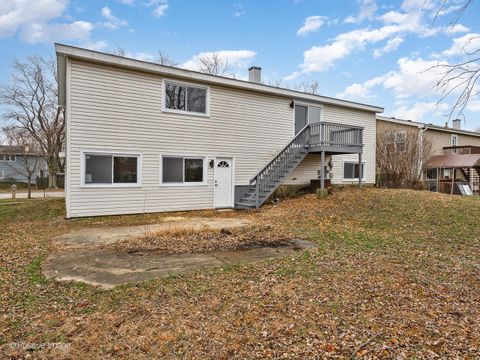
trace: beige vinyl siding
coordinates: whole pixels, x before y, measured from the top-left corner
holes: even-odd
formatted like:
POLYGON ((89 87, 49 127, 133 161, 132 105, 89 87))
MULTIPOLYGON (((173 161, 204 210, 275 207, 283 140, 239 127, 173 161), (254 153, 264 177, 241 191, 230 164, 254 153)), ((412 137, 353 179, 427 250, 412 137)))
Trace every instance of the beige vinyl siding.
MULTIPOLYGON (((282 185, 310 185, 310 180, 319 178, 318 172, 320 169, 321 157, 319 153, 312 153, 307 155, 303 161, 294 169, 282 183, 282 185)), ((329 164, 330 156, 326 156, 325 160, 325 164, 329 164)))
POLYGON ((475 146, 480 146, 480 137, 475 136, 471 136, 467 134, 456 133, 432 129, 428 129, 425 133, 425 139, 432 144, 432 148, 431 155, 443 155, 443 147, 450 147, 452 134, 456 135, 458 139, 458 143, 457 146, 464 146, 468 145, 475 146))
POLYGON ((207 162, 215 156, 233 157, 235 161, 235 184, 246 184, 292 137, 292 111, 289 99, 213 86, 210 87, 210 117, 162 112, 162 78, 155 75, 117 69, 73 61, 71 65, 71 84, 69 96, 68 145, 69 217, 109 214, 135 213, 210 208, 214 207, 213 188, 213 169, 208 169, 207 186, 159 186, 160 155, 207 156, 207 162), (142 154, 143 179, 141 187, 102 188, 80 187, 81 150, 85 151, 124 152, 142 154))
MULTIPOLYGON (((365 163, 365 178, 364 183, 375 184, 376 158, 375 154, 376 148, 376 118, 374 113, 330 106, 324 106, 324 120, 328 122, 332 122, 360 126, 364 127, 363 138, 364 145, 362 159, 365 163)), ((358 154, 347 154, 345 155, 332 155, 332 161, 333 167, 331 171, 333 174, 332 183, 337 184, 358 184, 357 180, 353 181, 343 180, 343 165, 344 161, 353 161, 358 162, 358 154)))
MULTIPOLYGON (((67 68, 67 216, 72 217, 214 208, 214 172, 207 164, 215 157, 232 157, 234 161, 234 185, 247 185, 250 179, 262 168, 293 138, 293 109, 289 106, 293 99, 218 86, 210 86, 210 111, 208 116, 162 112, 162 77, 154 74, 103 66, 90 63, 68 60, 67 68), (81 155, 82 151, 99 151, 107 153, 120 153, 140 154, 142 158, 142 182, 140 187, 81 187, 81 155), (160 186, 160 155, 206 156, 207 184, 191 186, 160 186)), ((365 142, 374 141, 375 123, 373 113, 345 109, 334 106, 324 106, 324 120, 366 126, 365 142)), ((320 154, 309 154, 285 182, 289 184, 308 183, 313 178, 317 178, 320 165, 320 154)), ((366 146, 368 167, 374 167, 374 143, 366 146)), ((341 167, 334 166, 333 172, 341 176, 341 167)), ((373 182, 374 177, 370 175, 369 180, 373 182)), ((197 83, 204 86, 209 84, 197 83)))

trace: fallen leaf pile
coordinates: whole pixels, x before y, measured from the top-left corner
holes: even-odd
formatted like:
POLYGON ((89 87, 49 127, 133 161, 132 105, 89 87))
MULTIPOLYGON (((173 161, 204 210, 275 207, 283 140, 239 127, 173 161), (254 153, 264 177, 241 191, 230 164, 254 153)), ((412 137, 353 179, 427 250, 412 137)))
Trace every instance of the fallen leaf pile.
POLYGON ((112 244, 105 247, 114 249, 121 252, 133 253, 134 252, 152 252, 164 254, 183 254, 206 253, 218 251, 225 251, 246 249, 266 246, 275 247, 289 244, 289 239, 277 231, 273 230, 271 226, 259 226, 257 227, 249 227, 215 230, 206 228, 202 231, 185 230, 181 231, 165 231, 149 234, 146 236, 126 239, 112 244))
POLYGON ((106 291, 75 282, 59 283, 45 279, 40 272, 43 260, 60 252, 53 240, 54 236, 79 228, 158 223, 168 214, 156 214, 71 220, 63 220, 62 213, 63 203, 59 200, 38 201, 0 208, 0 357, 24 358, 87 359, 129 358, 236 359, 479 359, 480 352, 480 198, 455 196, 408 190, 346 189, 321 200, 312 195, 288 199, 253 212, 218 213, 213 211, 182 213, 184 217, 244 217, 254 221, 254 227, 228 233, 213 232, 199 238, 191 234, 177 234, 185 244, 172 244, 173 236, 155 237, 122 243, 123 250, 188 251, 195 247, 204 251, 267 239, 300 238, 316 242, 319 250, 246 265, 218 268, 121 287, 106 291))

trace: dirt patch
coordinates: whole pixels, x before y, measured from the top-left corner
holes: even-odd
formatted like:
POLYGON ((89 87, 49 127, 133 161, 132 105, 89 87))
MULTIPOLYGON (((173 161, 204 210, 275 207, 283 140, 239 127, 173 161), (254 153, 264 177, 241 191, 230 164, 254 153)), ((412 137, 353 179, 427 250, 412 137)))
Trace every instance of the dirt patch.
POLYGON ((240 218, 205 218, 165 217, 161 223, 143 225, 120 227, 91 228, 75 230, 60 236, 55 239, 56 243, 63 248, 102 246, 114 243, 126 239, 138 237, 145 237, 151 234, 163 232, 188 231, 199 231, 219 229, 226 229, 250 225, 251 221, 240 218))
POLYGON ((105 246, 105 248, 115 250, 120 252, 135 253, 185 254, 208 253, 218 251, 226 251, 243 250, 252 248, 267 247, 276 247, 289 245, 290 238, 272 227, 273 226, 256 226, 236 228, 223 228, 220 230, 215 230, 208 228, 198 231, 191 229, 173 229, 166 231, 156 231, 140 237, 131 237, 105 246))

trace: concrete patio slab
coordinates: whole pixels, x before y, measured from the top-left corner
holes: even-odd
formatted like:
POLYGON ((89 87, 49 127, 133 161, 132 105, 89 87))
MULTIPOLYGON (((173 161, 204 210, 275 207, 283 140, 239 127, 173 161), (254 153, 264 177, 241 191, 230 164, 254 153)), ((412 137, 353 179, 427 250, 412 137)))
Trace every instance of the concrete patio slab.
POLYGON ((283 257, 298 251, 308 251, 316 248, 315 244, 302 240, 292 240, 288 245, 276 247, 261 247, 234 251, 216 252, 205 254, 194 254, 166 255, 151 253, 121 253, 111 250, 87 249, 79 249, 59 255, 45 263, 43 269, 46 277, 60 281, 77 281, 100 287, 104 289, 109 289, 122 284, 140 282, 182 273, 201 270, 206 268, 255 262, 267 259, 283 257))
POLYGON ((68 247, 88 247, 106 245, 131 237, 146 236, 151 233, 175 230, 189 230, 198 231, 206 229, 217 229, 241 227, 251 224, 251 220, 239 218, 206 218, 196 217, 192 218, 178 217, 167 217, 162 223, 136 226, 120 227, 92 228, 77 230, 61 235, 55 239, 57 243, 61 244, 63 248, 68 247))

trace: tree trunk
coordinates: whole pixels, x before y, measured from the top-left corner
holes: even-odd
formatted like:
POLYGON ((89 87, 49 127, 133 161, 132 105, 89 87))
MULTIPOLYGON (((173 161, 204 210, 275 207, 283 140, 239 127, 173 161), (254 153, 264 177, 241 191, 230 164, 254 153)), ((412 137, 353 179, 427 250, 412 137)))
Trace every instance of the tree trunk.
POLYGON ((28 185, 28 193, 27 198, 30 199, 31 199, 31 175, 29 175, 27 180, 28 182, 27 187, 28 185))
POLYGON ((48 170, 48 174, 49 182, 48 187, 52 189, 57 189, 56 177, 58 166, 57 159, 53 156, 47 159, 48 170))

